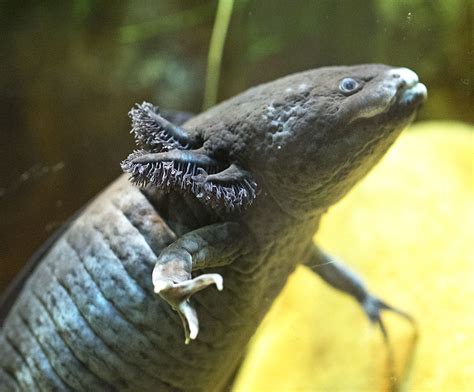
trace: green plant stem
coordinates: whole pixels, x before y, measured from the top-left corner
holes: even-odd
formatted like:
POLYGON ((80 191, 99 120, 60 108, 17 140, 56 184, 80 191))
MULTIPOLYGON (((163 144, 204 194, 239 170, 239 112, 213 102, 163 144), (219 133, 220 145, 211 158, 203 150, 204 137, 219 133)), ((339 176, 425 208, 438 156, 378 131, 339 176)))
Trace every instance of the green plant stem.
POLYGON ((233 8, 234 0, 219 0, 208 53, 208 61, 206 75, 204 100, 203 105, 203 109, 206 109, 214 105, 217 101, 218 86, 220 77, 222 59, 224 46, 226 37, 233 8))

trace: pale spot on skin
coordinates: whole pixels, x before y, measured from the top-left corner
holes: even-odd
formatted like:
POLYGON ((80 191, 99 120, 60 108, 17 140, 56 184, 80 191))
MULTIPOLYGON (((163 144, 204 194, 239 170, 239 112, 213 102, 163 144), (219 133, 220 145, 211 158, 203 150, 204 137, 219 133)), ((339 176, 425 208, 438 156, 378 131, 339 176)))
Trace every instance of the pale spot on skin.
POLYGON ((267 121, 269 121, 271 126, 273 127, 272 132, 272 142, 277 144, 283 143, 284 139, 291 134, 294 125, 296 121, 301 115, 302 107, 299 105, 294 105, 287 107, 280 107, 276 108, 272 102, 270 105, 268 105, 262 117, 267 121))
POLYGON ((308 90, 309 86, 305 83, 302 83, 298 85, 298 90, 300 91, 304 91, 308 90))

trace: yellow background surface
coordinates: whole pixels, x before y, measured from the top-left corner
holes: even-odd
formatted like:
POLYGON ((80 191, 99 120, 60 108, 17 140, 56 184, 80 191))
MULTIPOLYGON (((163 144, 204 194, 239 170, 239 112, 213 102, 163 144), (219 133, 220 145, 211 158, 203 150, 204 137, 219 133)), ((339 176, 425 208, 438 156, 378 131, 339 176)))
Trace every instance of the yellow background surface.
POLYGON ((379 330, 369 324, 356 302, 329 287, 305 267, 300 267, 292 276, 252 341, 246 360, 233 391, 384 391, 398 384, 402 390, 419 391, 474 391, 474 288, 473 227, 474 217, 473 194, 474 127, 460 123, 430 122, 418 124, 406 131, 381 162, 348 196, 328 212, 315 239, 325 249, 341 258, 363 276, 371 290, 389 303, 414 314, 419 326, 419 337, 416 341, 411 326, 390 313, 385 318, 394 349, 396 377, 390 377, 387 352, 379 330))

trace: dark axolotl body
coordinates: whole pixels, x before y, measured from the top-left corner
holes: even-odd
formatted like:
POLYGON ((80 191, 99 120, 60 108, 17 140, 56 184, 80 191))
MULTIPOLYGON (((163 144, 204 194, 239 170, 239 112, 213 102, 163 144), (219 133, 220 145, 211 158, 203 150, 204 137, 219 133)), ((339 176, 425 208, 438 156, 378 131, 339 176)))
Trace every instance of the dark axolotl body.
POLYGON ((348 67, 327 67, 293 75, 252 89, 217 106, 178 127, 164 119, 152 105, 144 103, 131 111, 133 130, 139 148, 121 164, 134 184, 124 175, 97 197, 48 250, 30 277, 4 321, 0 336, 0 390, 54 390, 207 391, 224 389, 241 361, 245 346, 297 264, 306 263, 327 282, 357 299, 371 320, 383 327, 379 312, 384 309, 397 311, 372 295, 357 276, 315 246, 312 239, 323 213, 346 193, 376 163, 408 123, 426 97, 426 89, 411 70, 380 65, 365 65, 348 67))

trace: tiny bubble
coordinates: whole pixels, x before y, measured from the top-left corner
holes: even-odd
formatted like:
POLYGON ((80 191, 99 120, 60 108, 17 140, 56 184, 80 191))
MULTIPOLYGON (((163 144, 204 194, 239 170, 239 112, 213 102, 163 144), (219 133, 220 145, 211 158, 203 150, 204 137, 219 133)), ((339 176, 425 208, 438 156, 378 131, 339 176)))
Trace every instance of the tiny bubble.
POLYGON ((277 149, 281 150, 279 149, 283 148, 279 145, 277 147, 277 149))

